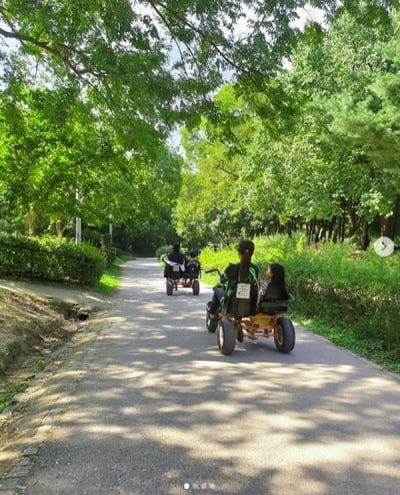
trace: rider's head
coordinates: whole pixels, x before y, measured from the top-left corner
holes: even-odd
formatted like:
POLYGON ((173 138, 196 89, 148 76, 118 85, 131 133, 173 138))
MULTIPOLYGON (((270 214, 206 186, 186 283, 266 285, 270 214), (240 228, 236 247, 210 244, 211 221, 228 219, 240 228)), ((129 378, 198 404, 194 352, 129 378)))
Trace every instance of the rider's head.
POLYGON ((240 257, 240 261, 239 276, 241 280, 245 280, 248 274, 252 255, 253 255, 255 247, 253 242, 250 240, 242 240, 239 244, 238 249, 238 253, 240 257))
POLYGON ((285 284, 285 273, 283 265, 276 263, 271 263, 268 270, 270 279, 272 284, 280 285, 285 284))
POLYGON ((289 294, 286 287, 285 274, 285 270, 282 264, 276 263, 270 263, 267 272, 267 277, 271 286, 275 286, 278 290, 280 294, 279 298, 284 299, 284 300, 289 299, 289 294))
POLYGON ((238 251, 239 255, 247 255, 251 258, 254 252, 255 247, 253 242, 250 240, 243 240, 239 243, 238 247, 238 251))
POLYGON ((180 243, 174 243, 173 248, 173 252, 179 252, 180 250, 180 243))

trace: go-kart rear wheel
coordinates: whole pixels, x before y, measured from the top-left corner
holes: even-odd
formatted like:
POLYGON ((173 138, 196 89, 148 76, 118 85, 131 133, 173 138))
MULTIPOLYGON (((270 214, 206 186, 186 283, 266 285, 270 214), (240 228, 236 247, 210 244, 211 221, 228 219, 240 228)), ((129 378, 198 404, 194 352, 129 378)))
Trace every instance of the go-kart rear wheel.
POLYGON ((192 281, 192 287, 193 295, 198 296, 200 292, 200 284, 198 280, 196 279, 192 281))
POLYGON ((218 346, 222 354, 227 355, 232 354, 235 348, 236 340, 233 322, 228 319, 224 318, 219 320, 219 324, 217 330, 217 334, 218 346))
POLYGON ((168 279, 167 278, 166 285, 166 289, 167 295, 171 296, 173 294, 174 284, 172 280, 168 279))
POLYGON ((283 353, 290 353, 294 347, 295 343, 295 332, 293 324, 290 318, 282 317, 277 320, 277 325, 274 331, 274 338, 275 344, 278 350, 283 353))

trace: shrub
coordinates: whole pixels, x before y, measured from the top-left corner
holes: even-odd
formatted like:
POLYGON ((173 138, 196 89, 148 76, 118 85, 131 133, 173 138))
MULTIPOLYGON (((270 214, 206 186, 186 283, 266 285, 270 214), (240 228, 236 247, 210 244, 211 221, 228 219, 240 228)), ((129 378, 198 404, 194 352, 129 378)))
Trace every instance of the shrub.
POLYGON ((72 242, 63 238, 45 237, 40 238, 1 234, 0 239, 0 275, 20 278, 43 279, 54 281, 67 281, 87 285, 94 285, 100 278, 105 268, 105 257, 99 249, 84 243, 77 246, 72 242))

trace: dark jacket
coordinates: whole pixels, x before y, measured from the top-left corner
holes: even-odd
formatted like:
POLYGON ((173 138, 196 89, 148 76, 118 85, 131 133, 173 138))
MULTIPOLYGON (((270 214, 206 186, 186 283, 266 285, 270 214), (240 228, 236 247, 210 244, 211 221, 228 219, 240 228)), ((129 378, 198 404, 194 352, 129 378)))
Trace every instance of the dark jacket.
POLYGON ((185 256, 180 252, 172 252, 168 254, 167 257, 169 261, 179 263, 180 265, 185 264, 186 260, 185 256))
MULTIPOLYGON (((221 283, 226 285, 225 293, 221 301, 221 307, 229 306, 233 295, 235 294, 237 285, 239 281, 239 273, 240 263, 234 264, 230 263, 221 276, 221 283)), ((258 280, 260 271, 259 266, 252 263, 250 263, 248 279, 240 282, 246 282, 251 284, 251 288, 250 297, 251 301, 250 308, 250 314, 254 314, 256 309, 258 296, 258 280)))

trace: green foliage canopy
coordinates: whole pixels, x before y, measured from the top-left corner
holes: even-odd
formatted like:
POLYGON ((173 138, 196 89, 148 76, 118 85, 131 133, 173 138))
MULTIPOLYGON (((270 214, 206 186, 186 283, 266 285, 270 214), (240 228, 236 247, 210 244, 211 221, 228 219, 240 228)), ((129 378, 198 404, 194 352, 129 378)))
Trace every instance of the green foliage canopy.
POLYGON ((332 13, 325 28, 311 23, 307 25, 291 56, 291 66, 265 81, 263 92, 243 93, 240 83, 229 89, 231 95, 242 95, 239 103, 224 89, 214 97, 219 118, 205 118, 201 127, 190 132, 185 141, 189 174, 183 184, 196 184, 186 196, 185 207, 177 210, 178 227, 183 232, 195 217, 206 218, 209 227, 220 217, 220 204, 229 212, 228 232, 233 239, 250 232, 256 234, 257 223, 266 230, 271 227, 276 230, 306 227, 311 230, 316 222, 337 236, 365 235, 362 244, 368 243, 367 230, 370 223, 380 217, 382 233, 392 237, 400 197, 399 168, 399 129, 398 52, 399 16, 397 10, 376 4, 372 10, 370 2, 355 2, 350 5, 346 3, 332 13), (236 173, 236 180, 221 177, 217 171, 231 169, 236 173), (240 222, 234 222, 234 211, 239 211, 240 222), (212 194, 208 184, 213 180, 212 194))

